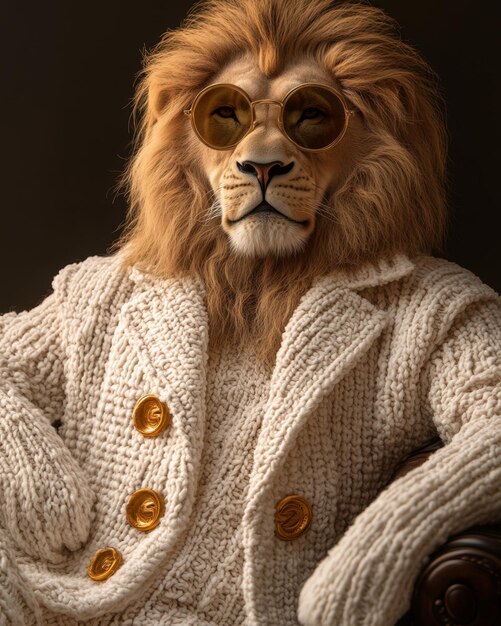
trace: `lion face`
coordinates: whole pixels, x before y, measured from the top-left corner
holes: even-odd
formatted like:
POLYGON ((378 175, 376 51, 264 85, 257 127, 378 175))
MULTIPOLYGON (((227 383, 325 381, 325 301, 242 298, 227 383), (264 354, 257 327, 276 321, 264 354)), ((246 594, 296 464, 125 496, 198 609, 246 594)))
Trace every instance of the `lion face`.
MULTIPOLYGON (((316 218, 320 213, 333 220, 333 209, 324 202, 346 176, 355 157, 355 148, 360 132, 360 122, 352 116, 346 133, 341 141, 329 149, 315 153, 302 150, 282 133, 278 125, 279 106, 271 103, 258 103, 255 107, 256 126, 233 148, 228 150, 211 149, 201 142, 193 131, 193 149, 202 152, 198 160, 212 188, 214 199, 210 211, 213 216, 221 220, 221 227, 227 234, 233 251, 244 256, 286 255, 301 250, 315 228, 316 218)), ((259 70, 257 61, 247 53, 221 69, 210 83, 231 83, 244 89, 252 100, 268 98, 281 101, 291 89, 305 82, 319 82, 340 89, 330 74, 315 61, 305 58, 289 63, 279 75, 269 79, 259 70)))

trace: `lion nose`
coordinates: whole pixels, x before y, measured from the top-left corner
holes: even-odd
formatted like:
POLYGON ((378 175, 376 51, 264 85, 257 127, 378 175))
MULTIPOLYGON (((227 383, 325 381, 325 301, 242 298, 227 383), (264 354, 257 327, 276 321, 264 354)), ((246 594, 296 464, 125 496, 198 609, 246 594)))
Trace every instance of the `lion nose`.
POLYGON ((245 161, 241 163, 237 162, 237 166, 240 171, 252 174, 257 177, 264 195, 267 187, 270 181, 273 176, 287 174, 292 168, 295 162, 291 161, 288 165, 284 165, 281 161, 276 161, 265 163, 258 163, 250 161, 245 161))

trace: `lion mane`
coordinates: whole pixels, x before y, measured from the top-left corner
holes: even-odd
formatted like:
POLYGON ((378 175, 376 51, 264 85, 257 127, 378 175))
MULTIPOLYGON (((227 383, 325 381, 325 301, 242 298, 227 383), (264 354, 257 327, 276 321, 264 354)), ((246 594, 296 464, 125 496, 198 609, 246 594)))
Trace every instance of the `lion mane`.
POLYGON ((315 277, 334 272, 348 272, 400 251, 408 255, 441 253, 447 230, 446 130, 443 99, 436 74, 412 46, 400 40, 398 24, 381 9, 361 3, 341 3, 324 0, 204 0, 193 5, 179 28, 166 31, 156 46, 144 56, 133 100, 134 149, 118 182, 117 191, 125 190, 128 202, 122 233, 109 251, 122 251, 125 267, 134 264, 162 278, 198 275, 205 286, 211 345, 218 346, 232 339, 247 342, 264 362, 273 363, 287 321, 315 277), (365 130, 364 149, 344 181, 324 201, 333 210, 330 219, 318 213, 315 228, 302 252, 283 257, 245 258, 233 253, 219 219, 207 217, 215 193, 200 166, 201 154, 189 140, 191 128, 183 110, 189 108, 196 95, 228 61, 252 51, 263 75, 274 78, 288 60, 309 56, 335 76, 349 102, 360 114, 365 130))

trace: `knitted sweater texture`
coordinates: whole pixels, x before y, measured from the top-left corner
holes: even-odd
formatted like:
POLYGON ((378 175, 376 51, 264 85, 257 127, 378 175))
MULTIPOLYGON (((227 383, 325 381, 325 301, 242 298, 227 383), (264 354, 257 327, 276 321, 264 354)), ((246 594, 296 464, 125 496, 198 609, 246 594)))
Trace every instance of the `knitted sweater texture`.
POLYGON ((474 524, 501 521, 501 297, 475 275, 455 263, 425 255, 410 258, 402 254, 364 266, 351 276, 340 272, 317 278, 287 322, 273 368, 267 369, 248 353, 229 345, 210 353, 203 286, 197 278, 159 279, 136 267, 122 271, 120 255, 90 257, 62 268, 53 281, 53 290, 34 309, 0 315, 0 624, 105 624, 291 625, 392 626, 408 608, 415 579, 431 553, 452 534, 474 524), (306 532, 287 542, 275 535, 275 504, 289 494, 299 494, 311 505, 311 524, 306 532), (129 495, 148 487, 165 498, 165 511, 157 527, 143 533, 128 522, 124 509, 129 495), (158 437, 144 437, 133 425, 132 414, 138 398, 153 393, 169 408, 171 423, 158 437), (420 466, 387 485, 400 459, 438 433, 445 445, 420 466), (109 545, 120 551, 124 561, 107 580, 95 581, 86 570, 96 551, 109 545))

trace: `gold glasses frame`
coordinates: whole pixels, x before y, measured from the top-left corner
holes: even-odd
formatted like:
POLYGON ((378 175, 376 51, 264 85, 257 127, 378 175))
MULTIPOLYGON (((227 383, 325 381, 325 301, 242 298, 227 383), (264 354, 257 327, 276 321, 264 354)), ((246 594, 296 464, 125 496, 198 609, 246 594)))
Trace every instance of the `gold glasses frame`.
POLYGON ((192 127, 196 135, 204 144, 213 149, 220 150, 227 150, 233 148, 245 138, 255 127, 256 123, 254 106, 259 103, 276 104, 280 106, 278 118, 278 126, 284 136, 300 149, 309 152, 317 152, 326 150, 331 148, 340 142, 343 138, 348 128, 350 117, 356 114, 356 111, 348 108, 345 98, 342 93, 333 87, 322 83, 314 82, 307 82, 296 86, 289 91, 284 97, 282 101, 270 99, 261 99, 252 101, 244 89, 236 85, 229 83, 215 83, 208 86, 203 89, 198 93, 189 109, 183 110, 183 113, 189 116, 191 121, 192 127), (321 148, 309 148, 302 146, 292 139, 287 133, 283 124, 283 114, 284 108, 288 100, 296 91, 306 86, 319 86, 327 89, 334 93, 339 99, 344 109, 345 119, 343 129, 333 142, 321 148), (247 131, 237 141, 230 145, 223 147, 215 146, 206 141, 197 129, 192 112, 195 108, 200 98, 209 90, 215 88, 223 87, 224 85, 239 91, 249 104, 251 112, 251 122, 247 131))

